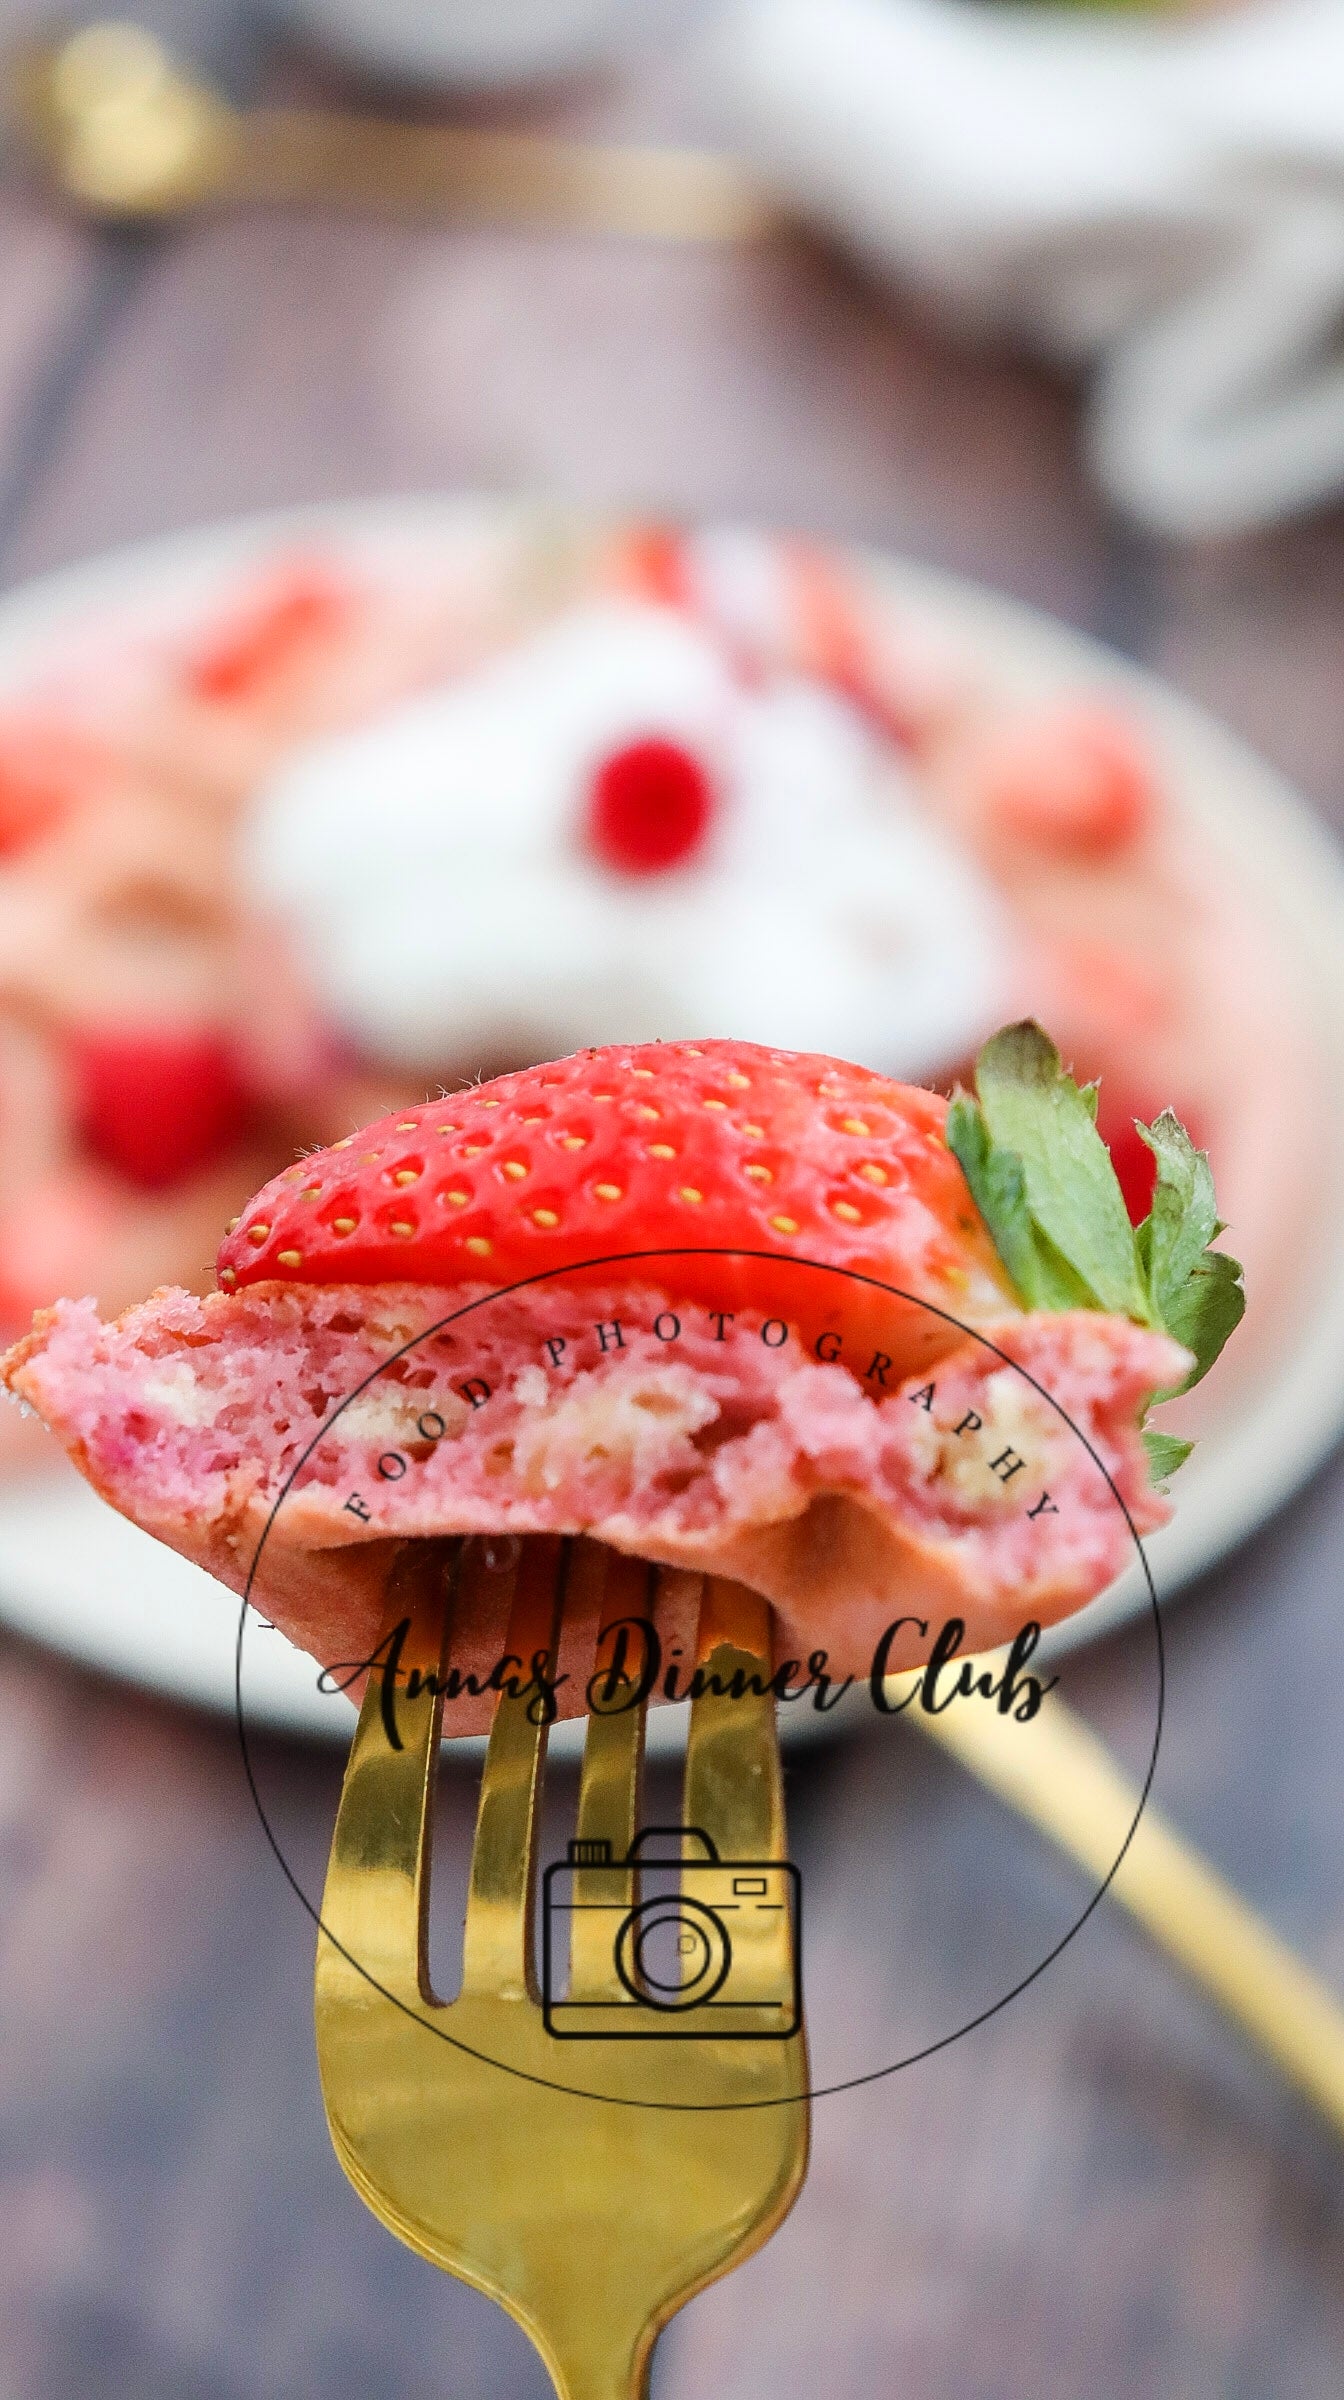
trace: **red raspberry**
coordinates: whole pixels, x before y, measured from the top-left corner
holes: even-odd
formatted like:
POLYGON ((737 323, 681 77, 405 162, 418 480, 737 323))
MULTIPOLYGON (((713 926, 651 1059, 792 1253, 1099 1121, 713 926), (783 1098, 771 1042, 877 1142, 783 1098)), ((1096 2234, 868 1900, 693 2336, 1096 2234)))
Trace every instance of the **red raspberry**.
POLYGON ((645 738, 612 754, 599 766, 592 782, 586 830, 589 846, 602 864, 626 875, 640 877, 661 873, 685 864, 705 843, 714 810, 713 788, 703 765, 683 746, 662 738, 645 738))
POLYGON ((80 1133, 92 1153, 131 1182, 149 1191, 180 1183, 229 1151, 245 1129, 250 1098, 225 1037, 209 1028, 161 1032, 146 1028, 111 1030, 90 1027, 69 1036, 69 1051, 76 1079, 76 1111, 80 1133))

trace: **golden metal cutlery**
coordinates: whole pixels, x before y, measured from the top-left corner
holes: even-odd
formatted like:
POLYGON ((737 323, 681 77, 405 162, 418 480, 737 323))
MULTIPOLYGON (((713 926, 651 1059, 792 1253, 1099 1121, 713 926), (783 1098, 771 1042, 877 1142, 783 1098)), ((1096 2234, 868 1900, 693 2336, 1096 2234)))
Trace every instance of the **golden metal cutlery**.
MULTIPOLYGON (((536 1901, 539 1804, 547 1730, 526 1690, 499 1699, 482 1772, 457 1995, 444 2001, 431 1988, 427 1932, 442 1679, 458 1605, 471 1615, 481 1575, 499 1575, 478 1542, 409 1544, 393 1579, 387 1627, 406 1624, 393 1694, 371 1674, 345 1778, 324 1895, 315 1982, 319 2066, 333 2145, 355 2188, 380 2219, 423 2257, 488 2293, 524 2326, 565 2400, 639 2400, 657 2332, 682 2303, 759 2247, 794 2202, 806 2171, 809 2119, 806 2048, 797 2001, 797 1912, 773 1900, 733 1920, 733 2014, 658 1993, 624 1934, 652 1926, 640 1840, 643 1708, 588 1715, 573 1840, 545 1880, 563 1872, 564 1909, 544 1912, 546 1969, 538 1976, 536 1901)), ((1342 2131, 1344 2127, 1344 2007, 1150 1805, 1126 1848, 1109 1890, 1342 2131)), ((742 1586, 706 1579, 696 1655, 714 1683, 691 1705, 674 1914, 688 1948, 739 1861, 758 1871, 741 1881, 763 1895, 787 1868, 774 1698, 751 1687, 771 1673, 770 1609, 742 1586)), ((1099 1878, 1109 1873, 1137 1813, 1139 1790, 1055 1693, 1025 1726, 974 1702, 904 1716, 1099 1878)), ((649 1615, 652 1569, 587 1542, 527 1541, 510 1567, 509 1652, 554 1654, 566 1599, 599 1624, 598 1651, 620 1620, 649 1615)), ((890 1678, 889 1704, 910 1687, 890 1678)))
POLYGON ((348 111, 272 106, 237 108, 139 25, 109 21, 86 26, 61 44, 32 47, 12 64, 12 109, 20 129, 62 192, 88 213, 112 219, 167 219, 209 207, 313 202, 379 214, 475 221, 682 243, 734 243, 761 238, 780 222, 764 192, 729 158, 673 146, 604 144, 463 126, 430 126, 348 111))
MULTIPOLYGON (((456 1597, 470 1604, 480 1544, 411 1544, 391 1592, 389 1625, 410 1620, 391 1740, 379 1672, 370 1677, 344 1783, 326 1883, 316 1971, 317 2052, 330 2130, 343 2168, 375 2214, 422 2256, 491 2295, 525 2327, 565 2400, 629 2400, 641 2393, 656 2332, 685 2300, 762 2244, 799 2192, 809 2143, 806 2052, 802 2028, 771 2036, 754 2029, 793 1982, 797 1953, 789 1910, 745 1912, 733 1922, 733 1985, 750 2030, 685 2038, 555 2038, 545 2024, 532 1935, 539 1792, 546 1738, 525 1695, 500 1698, 488 1742, 471 1864, 460 1993, 445 2005, 430 1989, 426 1935, 431 1818, 442 1706, 436 1693, 456 1597)), ((732 1677, 769 1669, 769 1609, 739 1586, 706 1581, 698 1654, 724 1687, 693 1701, 685 1767, 684 1822, 709 1836, 725 1866, 716 1879, 689 1842, 679 1888, 691 1915, 731 1861, 783 1862, 785 1843, 773 1697, 728 1697, 732 1677)), ((568 2002, 607 2009, 616 2029, 638 2028, 648 2012, 611 1939, 612 1910, 592 1905, 598 1880, 609 1903, 613 1869, 589 1862, 626 1860, 638 1828, 643 1711, 589 1715, 578 1798, 568 2002)), ((514 1574, 508 1649, 523 1658, 553 1646, 567 1586, 603 1579, 602 1626, 644 1610, 649 1569, 593 1546, 526 1542, 514 1574)), ((635 1874, 616 1865, 620 1907, 636 1908, 635 1874)))
MULTIPOLYGON (((1332 2123, 1344 2134, 1344 2004, 1149 1802, 1116 1871, 1108 1892, 1279 2067, 1332 2123)), ((1036 1718, 1023 1726, 986 1707, 957 1705, 934 1717, 913 1706, 903 1715, 1099 1880, 1111 1870, 1138 1811, 1140 1792, 1088 1725, 1051 1693, 1036 1718)))

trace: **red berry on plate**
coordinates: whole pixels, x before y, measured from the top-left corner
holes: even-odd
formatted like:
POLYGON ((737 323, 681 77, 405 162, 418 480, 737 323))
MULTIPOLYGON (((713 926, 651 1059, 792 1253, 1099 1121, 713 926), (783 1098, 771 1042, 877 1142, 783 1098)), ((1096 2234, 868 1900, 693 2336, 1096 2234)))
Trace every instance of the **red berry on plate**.
POLYGON ((1139 732, 1125 717, 1103 705, 1067 705, 1044 709, 1003 726, 989 738, 976 767, 980 798, 993 828, 1013 841, 1024 841, 1043 851, 1094 859, 1116 856, 1133 845, 1150 824, 1158 804, 1153 769, 1139 732))
POLYGON ((275 1177, 244 1210, 218 1251, 218 1276, 225 1290, 262 1281, 502 1286, 606 1258, 619 1278, 638 1278, 631 1254, 658 1254, 649 1271, 667 1291, 720 1308, 794 1312, 806 1305, 884 1324, 900 1313, 887 1298, 846 1282, 846 1268, 914 1292, 936 1308, 908 1310, 907 1334, 916 1346, 946 1340, 946 1326, 964 1311, 1017 1306, 944 1134, 946 1100, 824 1057, 711 1040, 590 1050, 390 1115, 275 1177), (780 1269, 780 1258, 821 1260, 822 1278, 780 1269))
POLYGON ((590 789, 586 829, 589 846, 602 864, 624 875, 639 877, 661 873, 686 864, 705 843, 714 812, 714 790, 704 766, 688 749, 667 739, 650 736, 610 754, 596 769, 590 789))
POLYGON ((85 1028, 67 1037, 76 1086, 76 1112, 80 1134, 94 1156, 140 1188, 158 1191, 185 1180, 229 1152, 245 1128, 250 1098, 226 1038, 212 1028, 164 1031, 144 1027, 121 1029, 85 1028))

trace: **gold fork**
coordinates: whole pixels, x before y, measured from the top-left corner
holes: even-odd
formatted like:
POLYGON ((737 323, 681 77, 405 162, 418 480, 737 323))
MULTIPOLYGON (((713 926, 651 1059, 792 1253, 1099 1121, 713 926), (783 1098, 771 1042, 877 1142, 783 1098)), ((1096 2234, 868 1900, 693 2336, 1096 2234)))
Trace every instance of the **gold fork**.
MULTIPOLYGON (((487 1748, 471 1864, 460 1995, 446 2006, 430 1990, 426 1930, 432 1808, 443 1704, 437 1692, 451 1629, 444 1570, 468 1604, 485 1565, 479 1546, 410 1545, 391 1594, 388 1627, 409 1619, 394 1710, 385 1709, 381 1674, 371 1675, 347 1769, 325 1887, 316 1976, 317 2049, 329 2127, 343 2169, 380 2220, 421 2255, 497 2299, 536 2343, 563 2400, 638 2400, 656 2333, 682 2303, 761 2244, 788 2210, 805 2175, 808 2135, 806 2049, 801 2025, 770 1997, 794 1991, 796 1934, 788 1907, 742 1909, 732 1920, 731 2008, 659 2009, 619 1961, 610 1928, 641 1906, 636 1870, 622 1870, 638 1831, 643 1710, 589 1715, 571 1860, 569 1879, 574 1905, 567 1999, 582 2024, 602 2009, 620 2038, 556 2038, 543 2015, 533 1954, 536 1822, 547 1728, 530 1721, 528 1692, 500 1698, 487 1748), (706 2035, 693 2016, 741 2029, 706 2035)), ((716 1905, 727 1881, 758 1889, 769 1877, 731 1877, 731 1862, 783 1862, 785 1829, 772 1697, 730 1690, 770 1671, 769 1608, 740 1585, 705 1582, 697 1657, 719 1684, 692 1703, 684 1786, 684 1823, 708 1836, 725 1864, 683 1867, 680 1904, 689 1912, 716 1905)), ((554 1649, 564 1598, 591 1605, 602 1579, 601 1629, 643 1612, 647 1569, 590 1545, 527 1541, 515 1568, 507 1649, 523 1659, 554 1649)))

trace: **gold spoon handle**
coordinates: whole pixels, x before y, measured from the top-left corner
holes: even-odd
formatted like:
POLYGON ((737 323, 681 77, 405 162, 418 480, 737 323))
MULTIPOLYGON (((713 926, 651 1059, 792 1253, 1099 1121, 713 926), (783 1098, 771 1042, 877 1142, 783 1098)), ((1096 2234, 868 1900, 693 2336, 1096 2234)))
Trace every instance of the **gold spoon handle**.
POLYGON ((61 189, 84 208, 110 218, 169 218, 208 205, 315 202, 387 214, 462 219, 683 243, 747 243, 775 230, 781 220, 760 187, 728 157, 671 146, 624 146, 468 127, 425 126, 350 112, 283 107, 236 108, 139 26, 106 22, 87 25, 58 46, 38 45, 10 62, 11 110, 61 189))
MULTIPOLYGON (((1201 1855, 1149 1805, 1144 1811, 1109 1891, 1312 2101, 1340 2132, 1344 2132, 1344 2006, 1201 1855)), ((961 1702, 935 1717, 912 1705, 905 1715, 1098 1879, 1110 1869, 1139 1805, 1140 1792, 1082 1720, 1052 1697, 1029 1725, 1020 1725, 984 1706, 961 1702)))
POLYGON ((730 159, 678 147, 599 144, 476 128, 425 127, 349 113, 258 107, 234 119, 235 148, 219 196, 234 200, 278 202, 310 199, 385 213, 477 220, 686 243, 754 241, 772 230, 778 219, 759 188, 730 159))

